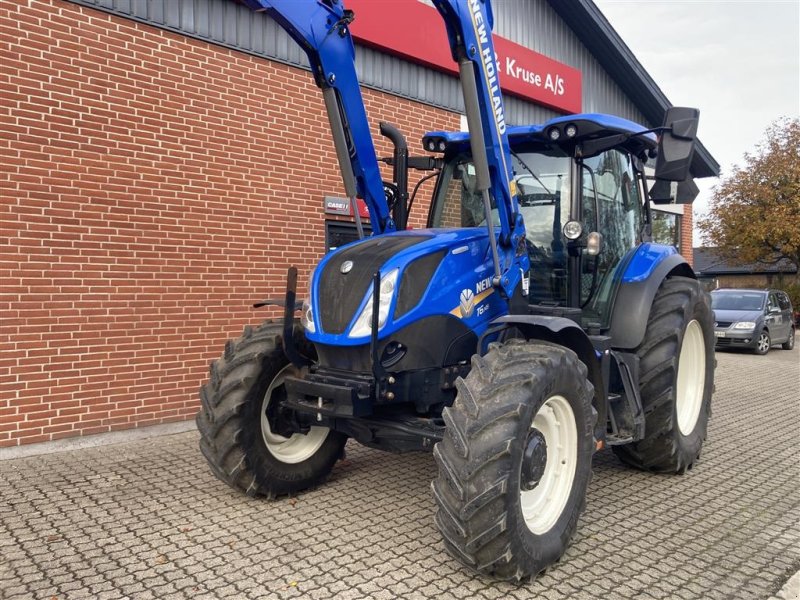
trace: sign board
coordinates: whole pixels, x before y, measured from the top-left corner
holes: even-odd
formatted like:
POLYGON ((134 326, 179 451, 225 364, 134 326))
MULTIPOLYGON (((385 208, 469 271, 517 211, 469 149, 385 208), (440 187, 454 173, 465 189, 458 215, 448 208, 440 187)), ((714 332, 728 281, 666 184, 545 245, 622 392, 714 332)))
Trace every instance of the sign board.
MULTIPOLYGON (((350 200, 346 197, 324 196, 324 210, 325 214, 353 217, 350 200)), ((360 199, 358 201, 359 213, 362 219, 369 219, 370 215, 366 203, 360 199)))
MULTIPOLYGON (((351 32, 356 41, 362 44, 444 72, 457 74, 457 63, 452 59, 444 22, 435 9, 415 0, 348 0, 347 7, 354 10, 355 19, 351 26, 351 32)), ((500 75, 500 84, 504 92, 565 113, 582 112, 581 71, 494 34, 494 43, 500 75)))

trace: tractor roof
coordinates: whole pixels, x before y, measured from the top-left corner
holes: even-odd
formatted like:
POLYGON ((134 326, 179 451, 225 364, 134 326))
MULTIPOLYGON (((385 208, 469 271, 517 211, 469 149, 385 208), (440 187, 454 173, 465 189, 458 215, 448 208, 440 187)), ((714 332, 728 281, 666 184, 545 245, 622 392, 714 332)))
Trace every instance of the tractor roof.
MULTIPOLYGON (((621 134, 633 136, 620 141, 619 145, 637 154, 657 147, 657 136, 641 125, 623 118, 604 114, 589 113, 569 115, 554 118, 542 124, 518 126, 509 126, 507 130, 510 146, 514 149, 530 145, 552 146, 556 145, 568 148, 580 142, 621 134)), ((427 133, 423 138, 423 148, 430 151, 443 152, 447 154, 466 151, 469 145, 469 132, 456 132, 436 131, 427 133)))

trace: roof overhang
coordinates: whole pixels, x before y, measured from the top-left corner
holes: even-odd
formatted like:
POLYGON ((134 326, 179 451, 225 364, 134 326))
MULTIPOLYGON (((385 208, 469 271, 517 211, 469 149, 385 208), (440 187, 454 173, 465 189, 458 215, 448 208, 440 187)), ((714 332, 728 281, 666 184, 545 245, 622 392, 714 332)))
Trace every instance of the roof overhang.
MULTIPOLYGON (((598 61, 604 69, 643 114, 651 124, 661 125, 666 110, 673 105, 640 63, 592 0, 547 0, 550 5, 598 61)), ((719 176, 720 165, 698 139, 691 167, 692 175, 697 178, 719 176)))

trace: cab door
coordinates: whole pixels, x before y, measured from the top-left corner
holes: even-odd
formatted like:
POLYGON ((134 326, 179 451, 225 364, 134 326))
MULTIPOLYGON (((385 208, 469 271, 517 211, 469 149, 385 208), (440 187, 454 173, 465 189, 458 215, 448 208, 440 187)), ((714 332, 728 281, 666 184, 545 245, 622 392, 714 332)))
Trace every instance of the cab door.
POLYGON ((595 257, 583 256, 582 263, 580 298, 584 327, 608 328, 615 289, 615 278, 624 256, 640 242, 642 223, 642 201, 631 156, 617 149, 613 149, 583 161, 582 182, 582 218, 585 231, 600 231, 603 237, 601 253, 595 257))

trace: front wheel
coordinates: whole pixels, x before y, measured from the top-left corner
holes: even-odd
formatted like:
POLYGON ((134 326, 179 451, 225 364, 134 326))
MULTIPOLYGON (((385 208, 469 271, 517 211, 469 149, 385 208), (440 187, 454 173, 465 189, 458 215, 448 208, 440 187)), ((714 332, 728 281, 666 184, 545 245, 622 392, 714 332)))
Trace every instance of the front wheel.
POLYGON ((715 363, 713 317, 708 296, 694 279, 676 277, 665 280, 661 285, 652 304, 644 340, 636 351, 640 361, 640 391, 645 417, 645 438, 634 443, 612 447, 616 455, 625 463, 648 471, 682 473, 693 466, 699 455, 706 436, 712 394, 715 363))
POLYGON ((766 355, 769 351, 772 344, 770 336, 768 331, 763 330, 759 335, 755 345, 754 352, 758 355, 766 355))
POLYGON ((590 478, 595 414, 591 405, 593 389, 587 378, 586 367, 571 350, 555 345, 512 339, 502 345, 492 345, 484 358, 474 356, 472 370, 465 379, 457 381, 458 395, 453 405, 442 412, 446 425, 446 436, 433 450, 440 472, 432 487, 438 508, 435 519, 447 550, 470 569, 502 579, 518 581, 537 574, 561 557, 577 527, 590 478))
POLYGON ((787 350, 791 350, 794 348, 795 336, 795 329, 791 328, 789 337, 786 342, 782 343, 782 349, 787 350))
MULTIPOLYGON (((273 497, 292 494, 317 485, 327 478, 335 463, 342 455, 347 436, 323 427, 310 427, 307 433, 293 433, 284 428, 282 435, 278 426, 285 417, 281 412, 281 401, 285 396, 285 377, 300 373, 286 358, 281 344, 282 324, 268 322, 256 329, 247 327, 241 337, 227 343, 223 358, 212 363, 210 380, 201 388, 201 408, 195 420, 201 436, 200 448, 215 475, 230 486, 247 494, 273 497)), ((295 344, 309 346, 299 328, 295 327, 295 344)))

